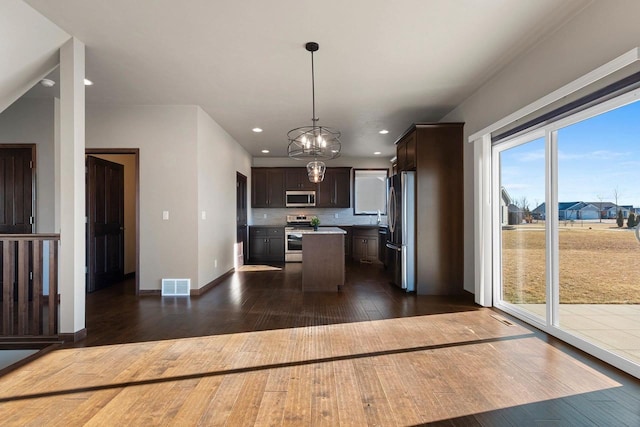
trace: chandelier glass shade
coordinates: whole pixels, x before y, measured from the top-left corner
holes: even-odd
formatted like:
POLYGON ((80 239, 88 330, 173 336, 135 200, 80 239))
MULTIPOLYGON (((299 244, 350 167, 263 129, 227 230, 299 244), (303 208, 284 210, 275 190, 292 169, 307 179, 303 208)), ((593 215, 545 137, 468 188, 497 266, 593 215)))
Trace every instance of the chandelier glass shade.
POLYGON ((307 164, 307 169, 309 181, 314 183, 318 183, 323 181, 326 169, 325 164, 321 161, 314 160, 307 164))
POLYGON ((310 42, 305 45, 306 50, 311 52, 312 78, 312 122, 310 126, 304 126, 293 129, 287 133, 289 142, 288 147, 288 157, 300 160, 309 160, 314 159, 307 166, 310 181, 315 182, 321 182, 324 177, 325 164, 316 159, 328 160, 337 158, 340 154, 341 148, 340 137, 341 133, 333 128, 317 125, 318 119, 315 114, 315 83, 313 53, 319 49, 319 45, 314 42, 310 42), (321 174, 319 169, 321 164, 321 174))

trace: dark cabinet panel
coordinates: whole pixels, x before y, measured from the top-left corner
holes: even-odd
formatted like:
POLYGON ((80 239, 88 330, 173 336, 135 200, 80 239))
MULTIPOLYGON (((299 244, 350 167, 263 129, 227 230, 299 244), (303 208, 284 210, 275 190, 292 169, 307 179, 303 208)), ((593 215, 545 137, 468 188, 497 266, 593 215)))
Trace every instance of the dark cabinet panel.
POLYGON ((406 157, 405 170, 416 170, 416 143, 417 139, 415 134, 413 133, 408 135, 406 139, 405 147, 406 151, 406 157))
POLYGON ((284 168, 252 168, 252 180, 251 184, 252 192, 252 207, 257 208, 278 208, 285 207, 285 172, 284 168))
POLYGON ((464 269, 463 254, 464 227, 462 221, 452 220, 457 214, 463 215, 463 192, 463 123, 420 123, 411 126, 400 138, 397 143, 397 171, 416 170, 416 198, 415 202, 416 236, 416 257, 415 262, 417 294, 440 295, 459 294, 463 292, 463 273, 464 269))
POLYGON ((258 261, 261 259, 265 258, 268 251, 267 239, 263 237, 250 237, 249 255, 249 259, 251 262, 258 261))
POLYGON ((416 169, 416 148, 417 140, 415 132, 411 132, 403 137, 397 144, 397 171, 407 171, 416 169))
POLYGON ((253 226, 249 228, 250 239, 249 240, 249 262, 265 262, 269 261, 276 262, 284 262, 284 255, 285 251, 284 244, 284 231, 283 227, 258 227, 253 226))
POLYGON ((317 184, 310 182, 308 176, 306 168, 286 168, 285 177, 285 186, 286 190, 304 190, 317 191, 317 184))
POLYGON ((378 227, 363 227, 353 226, 352 256, 355 261, 366 262, 378 262, 378 249, 379 242, 378 227))
POLYGON ((352 239, 353 235, 352 231, 352 227, 346 226, 339 227, 347 232, 344 239, 345 243, 345 258, 350 258, 352 255, 352 239))
POLYGON ((284 261, 285 250, 284 243, 284 238, 280 237, 269 237, 269 246, 267 254, 268 259, 275 261, 282 262, 284 261))
POLYGON ((396 145, 396 163, 398 172, 406 170, 406 140, 400 140, 396 145))
POLYGON ((351 205, 351 168, 327 168, 324 179, 318 186, 317 203, 317 207, 326 208, 349 208, 351 205))
POLYGON ((378 260, 387 267, 386 252, 386 243, 388 230, 387 227, 380 226, 378 230, 378 260))

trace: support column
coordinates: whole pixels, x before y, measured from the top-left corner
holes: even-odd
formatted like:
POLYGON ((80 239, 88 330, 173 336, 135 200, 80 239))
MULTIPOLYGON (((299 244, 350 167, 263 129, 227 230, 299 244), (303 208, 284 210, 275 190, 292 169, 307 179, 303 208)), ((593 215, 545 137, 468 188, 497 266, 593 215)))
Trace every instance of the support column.
POLYGON ((85 89, 84 85, 85 67, 85 45, 75 38, 71 38, 60 50, 60 187, 60 243, 59 268, 60 308, 60 334, 66 339, 82 339, 85 335, 85 167, 85 89))

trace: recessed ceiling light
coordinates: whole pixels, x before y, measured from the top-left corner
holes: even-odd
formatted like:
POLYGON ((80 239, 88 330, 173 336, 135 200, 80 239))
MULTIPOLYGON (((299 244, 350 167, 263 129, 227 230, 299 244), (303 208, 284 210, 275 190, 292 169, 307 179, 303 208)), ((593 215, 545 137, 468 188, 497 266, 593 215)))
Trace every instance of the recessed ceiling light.
POLYGON ((262 128, 256 127, 252 129, 253 132, 258 133, 262 132, 263 130, 262 128))
POLYGON ((84 84, 85 86, 89 86, 93 85, 93 82, 90 80, 85 78, 84 80, 84 84))
POLYGON ((382 153, 379 151, 377 151, 372 154, 376 155, 380 155, 382 153))
POLYGON ((382 130, 380 130, 379 133, 382 134, 388 134, 389 132, 388 130, 384 129, 382 130))
POLYGON ((265 154, 266 154, 270 152, 269 150, 265 149, 261 150, 261 152, 265 154))
POLYGON ((49 88, 54 86, 55 85, 55 81, 48 79, 45 78, 40 81, 40 84, 44 87, 49 88))

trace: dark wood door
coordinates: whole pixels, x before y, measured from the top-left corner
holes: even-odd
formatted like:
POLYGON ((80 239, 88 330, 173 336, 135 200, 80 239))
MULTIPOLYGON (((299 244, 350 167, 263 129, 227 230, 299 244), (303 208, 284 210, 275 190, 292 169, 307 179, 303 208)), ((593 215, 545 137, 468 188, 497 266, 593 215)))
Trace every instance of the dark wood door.
POLYGON ((88 269, 87 286, 87 292, 92 292, 122 280, 124 276, 124 166, 91 156, 87 156, 87 215, 88 219, 87 228, 87 265, 88 269))
POLYGON ((0 148, 0 234, 29 234, 33 232, 33 226, 32 222, 34 177, 32 168, 34 163, 34 149, 31 145, 23 148, 0 148))
MULTIPOLYGON (((33 167, 35 163, 35 145, 25 145, 20 147, 10 146, 0 147, 0 234, 31 234, 33 230, 32 218, 34 205, 33 194, 35 179, 33 167)), ((4 265, 3 253, 0 249, 0 266, 4 265)), ((0 273, 0 289, 3 289, 3 275, 0 273)), ((14 295, 17 295, 17 283, 14 283, 14 295)), ((17 257, 13 268, 17 270, 17 257)))
POLYGON ((247 177, 237 172, 237 193, 236 197, 237 207, 237 236, 236 241, 238 245, 238 254, 235 255, 238 257, 238 265, 243 265, 247 260, 247 227, 248 223, 247 218, 247 177))

